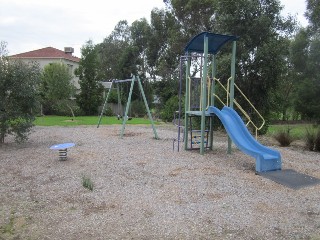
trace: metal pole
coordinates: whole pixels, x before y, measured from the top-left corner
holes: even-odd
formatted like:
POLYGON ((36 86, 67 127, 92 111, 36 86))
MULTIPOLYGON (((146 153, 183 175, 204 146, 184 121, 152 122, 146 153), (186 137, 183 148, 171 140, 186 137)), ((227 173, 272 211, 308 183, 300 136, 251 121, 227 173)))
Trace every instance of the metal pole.
POLYGON ((118 97, 117 95, 118 99, 118 114, 117 112, 118 116, 120 115, 121 117, 123 113, 122 109, 122 105, 121 101, 120 92, 119 83, 117 83, 117 93, 118 97))
POLYGON ((149 109, 147 101, 145 95, 142 85, 142 84, 139 77, 137 77, 137 79, 141 93, 142 93, 142 95, 145 105, 148 115, 149 118, 152 125, 153 130, 155 138, 155 139, 159 139, 152 117, 152 116, 149 109))
POLYGON ((206 35, 204 38, 204 63, 203 67, 202 84, 202 103, 201 122, 201 137, 200 150, 200 154, 203 155, 204 153, 204 143, 205 125, 205 121, 206 115, 205 117, 206 106, 207 88, 207 80, 206 82, 207 75, 208 49, 208 38, 206 35))
MULTIPOLYGON (((216 76, 216 57, 217 56, 213 55, 212 60, 212 77, 211 81, 213 82, 211 84, 210 103, 213 107, 215 104, 214 100, 215 100, 214 96, 215 92, 215 80, 214 80, 216 76)), ((213 148, 213 130, 214 118, 212 115, 210 118, 210 134, 209 147, 211 151, 213 148)))
POLYGON ((99 128, 101 121, 101 120, 103 116, 103 114, 107 105, 107 103, 110 93, 112 89, 113 81, 111 85, 111 86, 105 99, 105 100, 100 116, 98 122, 97 128, 99 128))
POLYGON ((131 101, 131 100, 133 89, 135 78, 135 76, 133 76, 131 80, 131 85, 129 95, 127 102, 125 113, 124 117, 123 118, 122 128, 121 131, 120 136, 122 139, 124 134, 126 122, 128 117, 128 113, 131 101))
POLYGON ((187 53, 186 72, 186 81, 185 103, 185 116, 184 137, 184 149, 187 150, 188 148, 188 127, 189 123, 188 116, 189 116, 188 111, 190 111, 190 106, 189 102, 190 98, 190 89, 189 84, 190 78, 189 80, 190 73, 190 69, 191 59, 189 53, 187 53))
MULTIPOLYGON (((235 73, 235 69, 236 51, 236 41, 233 41, 232 54, 231 69, 231 73, 230 90, 230 102, 229 107, 233 108, 234 95, 234 91, 235 73)), ((228 151, 229 155, 231 152, 231 148, 232 142, 229 136, 228 138, 228 151)))
POLYGON ((178 141, 177 145, 178 143, 177 149, 179 153, 180 147, 180 135, 181 119, 181 112, 182 108, 181 104, 182 90, 182 68, 183 64, 182 64, 184 60, 184 56, 181 56, 180 59, 180 64, 179 81, 179 107, 178 112, 179 110, 178 115, 178 141))

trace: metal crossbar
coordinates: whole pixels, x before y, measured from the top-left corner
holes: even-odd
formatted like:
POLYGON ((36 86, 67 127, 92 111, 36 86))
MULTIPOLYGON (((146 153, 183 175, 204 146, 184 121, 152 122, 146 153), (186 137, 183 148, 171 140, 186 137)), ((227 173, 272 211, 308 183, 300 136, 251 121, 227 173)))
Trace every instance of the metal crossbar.
POLYGON ((113 79, 115 80, 111 80, 115 83, 120 83, 129 82, 136 81, 136 79, 129 79, 119 80, 113 79))

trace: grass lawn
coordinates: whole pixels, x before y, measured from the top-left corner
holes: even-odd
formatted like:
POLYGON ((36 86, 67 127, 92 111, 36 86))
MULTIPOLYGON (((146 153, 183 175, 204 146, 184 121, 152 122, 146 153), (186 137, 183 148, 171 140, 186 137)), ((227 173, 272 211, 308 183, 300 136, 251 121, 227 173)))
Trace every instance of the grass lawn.
MULTIPOLYGON (((97 116, 81 116, 77 117, 73 120, 72 117, 62 116, 43 116, 41 117, 37 117, 34 123, 37 126, 67 126, 88 125, 97 125, 98 123, 99 117, 97 116)), ((122 120, 118 120, 115 116, 110 117, 106 117, 104 116, 101 120, 100 126, 101 125, 102 125, 122 124, 122 120)), ((131 118, 133 119, 127 121, 126 124, 151 124, 149 119, 147 117, 146 119, 142 118, 131 118)), ((158 124, 158 122, 154 121, 155 124, 158 124)))
MULTIPOLYGON (((79 116, 72 120, 72 117, 64 116, 44 116, 40 117, 37 117, 34 124, 38 126, 66 126, 89 125, 95 125, 97 126, 99 118, 98 116, 79 116)), ((282 125, 278 125, 270 125, 267 134, 267 136, 273 137, 277 133, 281 131, 287 131, 288 127, 290 130, 290 134, 296 139, 303 139, 306 133, 306 129, 312 129, 316 130, 312 124, 298 124, 282 125)), ((104 116, 101 121, 100 125, 122 124, 122 120, 118 120, 116 116, 108 117, 104 116)), ((133 118, 125 123, 130 124, 150 124, 149 118, 133 118)), ((160 122, 154 121, 155 124, 159 124, 160 122)))
POLYGON ((286 131, 289 129, 292 136, 297 139, 301 139, 305 137, 306 132, 307 128, 308 130, 313 129, 311 130, 316 130, 316 126, 315 128, 314 125, 310 124, 292 124, 288 125, 270 125, 267 134, 268 136, 272 136, 281 131, 286 131))

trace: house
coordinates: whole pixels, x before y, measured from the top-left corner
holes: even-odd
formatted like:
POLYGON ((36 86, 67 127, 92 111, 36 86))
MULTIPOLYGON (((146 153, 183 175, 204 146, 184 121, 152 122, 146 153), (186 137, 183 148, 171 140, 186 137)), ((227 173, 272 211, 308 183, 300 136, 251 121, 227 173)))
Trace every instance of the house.
POLYGON ((69 67, 70 73, 72 75, 72 79, 71 81, 76 88, 78 92, 80 88, 79 82, 79 78, 75 76, 74 71, 75 69, 79 67, 80 58, 73 56, 74 49, 70 47, 65 47, 63 51, 57 49, 52 47, 47 47, 40 49, 36 50, 18 54, 10 56, 9 58, 14 59, 20 59, 26 62, 35 61, 37 61, 42 69, 48 64, 56 62, 60 62, 65 64, 69 67))

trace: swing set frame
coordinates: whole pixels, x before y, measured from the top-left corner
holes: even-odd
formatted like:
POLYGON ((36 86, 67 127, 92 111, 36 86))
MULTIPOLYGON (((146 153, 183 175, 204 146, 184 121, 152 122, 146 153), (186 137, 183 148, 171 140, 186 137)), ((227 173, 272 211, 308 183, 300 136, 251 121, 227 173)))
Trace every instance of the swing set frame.
POLYGON ((108 100, 112 89, 112 85, 116 83, 117 84, 118 98, 118 105, 121 100, 120 99, 119 85, 120 83, 131 82, 130 90, 126 105, 126 107, 124 115, 122 119, 122 126, 120 134, 120 136, 122 139, 125 131, 125 129, 126 123, 129 118, 128 119, 128 114, 131 102, 132 94, 135 81, 139 83, 138 84, 146 109, 147 113, 153 129, 154 137, 155 139, 159 139, 154 123, 148 104, 143 88, 141 81, 139 77, 140 76, 134 76, 130 79, 119 80, 115 79, 113 80, 112 81, 105 85, 107 89, 109 89, 105 99, 101 113, 99 117, 97 128, 99 128, 103 114, 104 113, 107 106, 108 100))

